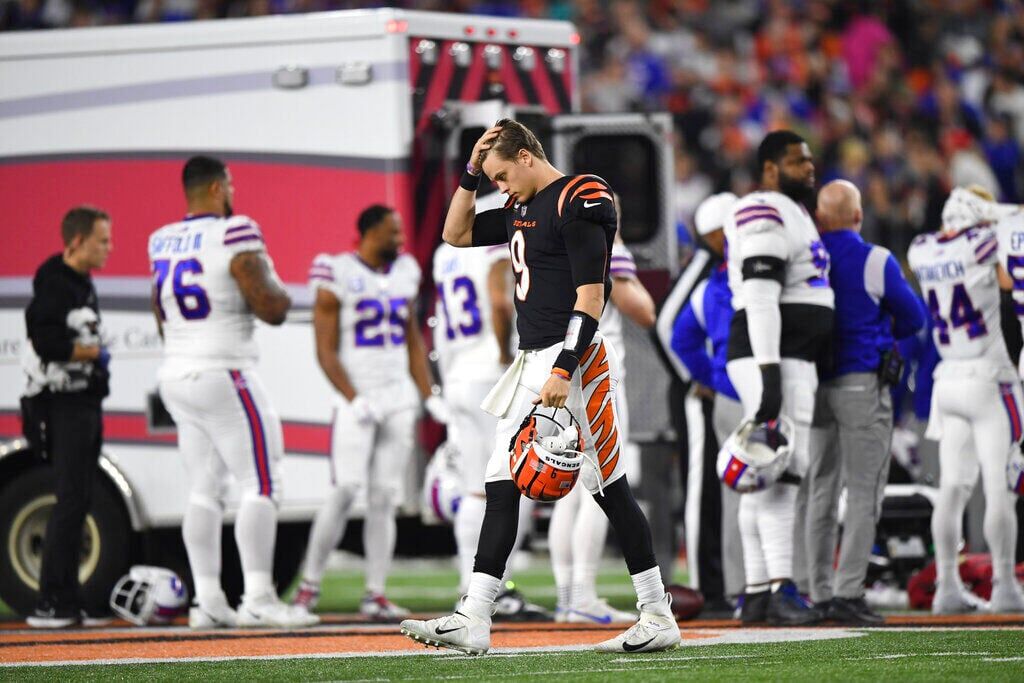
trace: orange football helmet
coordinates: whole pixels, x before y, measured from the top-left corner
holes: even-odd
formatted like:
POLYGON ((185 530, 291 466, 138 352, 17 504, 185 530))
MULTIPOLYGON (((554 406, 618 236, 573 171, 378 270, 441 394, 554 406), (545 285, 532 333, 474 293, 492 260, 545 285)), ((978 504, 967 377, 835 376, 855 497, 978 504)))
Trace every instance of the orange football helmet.
POLYGON ((583 452, 584 444, 578 422, 568 409, 563 409, 569 416, 569 425, 563 425, 554 418, 559 409, 554 409, 551 416, 538 412, 538 406, 528 414, 510 443, 510 469, 512 480, 523 496, 542 502, 553 502, 567 495, 576 483, 586 457, 583 452), (546 420, 555 426, 555 434, 551 436, 539 436, 538 419, 546 420))

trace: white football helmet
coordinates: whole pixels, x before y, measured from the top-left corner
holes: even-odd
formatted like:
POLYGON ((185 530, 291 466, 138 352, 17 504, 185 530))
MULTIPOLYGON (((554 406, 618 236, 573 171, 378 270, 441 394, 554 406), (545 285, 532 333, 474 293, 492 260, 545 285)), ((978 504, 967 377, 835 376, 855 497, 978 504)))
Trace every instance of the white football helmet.
POLYGON ((745 493, 763 490, 775 483, 786 469, 791 455, 795 431, 791 421, 783 415, 777 420, 766 423, 758 423, 752 420, 746 420, 728 437, 719 452, 716 469, 722 482, 739 493, 745 493))
POLYGON ((1019 450, 1015 448, 1012 453, 1006 467, 1007 481, 1009 489, 1019 496, 1024 496, 1024 454, 1019 450))
POLYGON ((136 565, 114 585, 110 600, 110 607, 114 613, 139 626, 169 623, 174 617, 182 613, 188 604, 188 594, 183 582, 175 572, 165 568, 150 566, 136 565))
POLYGON ((974 226, 991 222, 992 218, 992 202, 988 201, 969 189, 962 187, 955 187, 944 204, 941 217, 943 228, 948 231, 960 232, 974 226))
POLYGON ((463 489, 460 467, 461 453, 449 440, 439 446, 427 465, 424 477, 422 507, 424 523, 435 524, 452 524, 462 499, 463 489))

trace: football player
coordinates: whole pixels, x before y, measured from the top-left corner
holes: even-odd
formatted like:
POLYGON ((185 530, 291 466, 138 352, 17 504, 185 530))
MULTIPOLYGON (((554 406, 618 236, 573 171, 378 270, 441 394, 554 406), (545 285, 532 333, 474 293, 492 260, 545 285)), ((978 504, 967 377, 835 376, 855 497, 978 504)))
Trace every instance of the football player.
POLYGON ((484 409, 500 417, 492 454, 486 470, 486 506, 474 568, 467 594, 455 614, 427 621, 405 620, 401 631, 415 640, 474 654, 489 650, 492 609, 516 534, 520 492, 511 479, 509 446, 532 407, 567 408, 579 419, 584 448, 597 465, 580 476, 616 529, 638 597, 640 620, 622 634, 596 646, 602 652, 637 652, 663 650, 677 646, 681 637, 654 557, 649 526, 633 496, 624 474, 615 398, 619 362, 615 350, 604 341, 597 327, 610 289, 609 259, 617 223, 610 187, 601 179, 591 175, 565 176, 551 165, 534 134, 518 122, 505 119, 488 129, 475 145, 466 170, 451 201, 444 228, 444 240, 456 247, 499 245, 508 242, 516 281, 514 290, 520 346, 516 359, 485 400, 484 409), (482 170, 510 197, 505 207, 475 214, 475 197, 482 170))
MULTIPOLYGON (((549 525, 549 546, 557 594, 556 620, 573 623, 631 623, 637 619, 634 613, 615 609, 597 595, 596 578, 607 536, 608 520, 598 504, 579 487, 574 487, 572 491, 554 504, 549 525)), ((616 349, 622 364, 616 392, 616 406, 624 457, 630 458, 631 445, 628 440, 628 412, 624 382, 625 373, 622 322, 623 314, 645 330, 655 323, 655 306, 652 298, 637 276, 635 260, 617 233, 611 252, 609 271, 612 281, 610 300, 599 322, 599 328, 606 342, 616 349)), ((616 212, 620 207, 616 195, 616 212)))
MULTIPOLYGON (((468 589, 485 506, 485 468, 498 420, 480 409, 481 402, 512 360, 511 349, 514 313, 511 288, 512 275, 507 250, 503 245, 460 250, 443 242, 434 253, 433 276, 437 292, 434 343, 446 401, 451 410, 448 432, 449 443, 458 449, 464 494, 455 515, 454 532, 459 560, 460 596, 468 589)), ((513 620, 550 619, 545 610, 527 601, 508 579, 507 571, 504 590, 498 595, 495 618, 513 620)), ((517 546, 528 527, 532 506, 522 505, 517 546)))
POLYGON ((386 598, 383 592, 393 557, 396 535, 395 511, 403 489, 403 478, 414 450, 414 430, 421 403, 438 422, 448 421, 447 407, 432 387, 423 340, 413 311, 420 284, 420 268, 412 256, 400 253, 404 240, 400 215, 388 206, 373 205, 363 210, 356 221, 360 237, 357 250, 334 255, 318 254, 313 261, 309 276, 315 295, 313 315, 317 360, 336 393, 332 428, 330 470, 332 487, 312 526, 295 605, 310 611, 315 607, 328 556, 343 537, 350 508, 360 492, 365 495, 366 509, 363 533, 365 552, 365 592, 359 612, 373 619, 389 620, 409 613, 386 598))
POLYGON ((188 615, 191 628, 242 627, 303 627, 319 620, 279 601, 272 580, 278 497, 281 491, 280 460, 284 453, 281 423, 254 368, 259 353, 252 335, 256 318, 274 326, 283 323, 292 301, 275 273, 258 224, 247 216, 232 214, 233 187, 230 172, 220 160, 200 155, 186 161, 182 177, 189 212, 183 220, 162 227, 150 236, 148 249, 153 277, 153 308, 164 342, 164 360, 158 373, 160 394, 177 425, 178 443, 189 478, 190 494, 181 528, 195 586, 196 602, 188 615), (230 607, 220 585, 223 500, 229 474, 237 482, 241 496, 234 531, 244 577, 244 594, 237 613, 230 607))
POLYGON ((795 442, 787 473, 768 489, 744 494, 739 504, 739 524, 742 540, 746 586, 742 617, 747 624, 763 621, 778 625, 808 624, 821 619, 818 612, 803 602, 793 582, 794 531, 799 483, 807 468, 810 427, 818 379, 816 362, 830 359, 834 297, 828 281, 828 256, 807 210, 800 203, 814 196, 815 181, 813 160, 807 143, 793 132, 783 130, 769 133, 759 145, 757 157, 761 188, 735 202, 724 226, 728 249, 728 278, 735 313, 730 326, 727 372, 740 397, 745 418, 768 424, 784 414, 795 426, 795 442))
POLYGON ((921 235, 912 242, 907 258, 922 290, 934 326, 933 335, 941 360, 935 371, 931 413, 926 437, 939 441, 940 486, 932 517, 938 583, 931 610, 937 614, 956 614, 976 609, 976 602, 967 598, 959 578, 957 559, 964 510, 980 473, 985 497, 984 535, 992 557, 993 575, 991 610, 999 612, 1024 612, 1024 599, 1014 573, 1014 551, 1016 535, 1015 495, 1007 486, 1006 465, 1022 439, 1021 386, 1000 329, 1000 298, 997 269, 998 241, 990 227, 986 200, 963 188, 954 188, 942 211, 942 232, 921 235))

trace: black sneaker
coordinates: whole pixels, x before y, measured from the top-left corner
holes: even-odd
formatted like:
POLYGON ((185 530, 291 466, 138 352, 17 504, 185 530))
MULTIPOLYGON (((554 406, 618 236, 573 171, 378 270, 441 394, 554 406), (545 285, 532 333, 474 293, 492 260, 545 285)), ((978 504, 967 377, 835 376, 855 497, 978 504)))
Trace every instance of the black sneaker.
POLYGON ((827 618, 843 624, 855 625, 872 626, 884 624, 884 617, 870 609, 863 597, 857 598, 842 598, 836 597, 829 602, 827 613, 827 618))
POLYGON ((33 613, 25 620, 31 628, 46 629, 55 629, 72 627, 78 624, 81 617, 78 609, 59 605, 50 601, 42 601, 35 609, 33 613))
POLYGON ((113 620, 113 616, 109 611, 103 612, 90 609, 81 609, 79 612, 81 625, 85 627, 102 627, 111 624, 113 620))
POLYGON ((745 593, 740 599, 740 619, 743 624, 751 624, 762 623, 766 621, 770 594, 768 590, 754 593, 745 593))
POLYGON ((503 621, 521 622, 548 621, 553 620, 553 616, 541 606, 528 602, 518 590, 512 587, 499 594, 495 600, 495 610, 492 616, 492 621, 498 622, 503 621))
POLYGON ((768 602, 767 615, 767 623, 774 626, 797 626, 810 625, 821 621, 823 617, 820 611, 810 605, 803 599, 794 583, 787 579, 778 589, 772 592, 768 602))

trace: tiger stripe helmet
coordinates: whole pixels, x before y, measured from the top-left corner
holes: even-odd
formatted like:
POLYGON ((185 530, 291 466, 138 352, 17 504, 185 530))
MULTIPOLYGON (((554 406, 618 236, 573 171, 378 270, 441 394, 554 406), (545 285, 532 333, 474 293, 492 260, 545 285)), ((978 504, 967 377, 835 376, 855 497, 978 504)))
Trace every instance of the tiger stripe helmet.
POLYGON ((567 409, 563 409, 569 416, 569 426, 564 426, 554 418, 559 409, 554 409, 550 417, 534 408, 525 418, 510 444, 510 470, 512 481, 523 495, 531 499, 543 502, 553 502, 567 495, 577 482, 583 463, 588 461, 583 453, 584 444, 578 421, 567 409), (551 436, 539 436, 538 419, 553 423, 556 433, 551 436))

